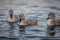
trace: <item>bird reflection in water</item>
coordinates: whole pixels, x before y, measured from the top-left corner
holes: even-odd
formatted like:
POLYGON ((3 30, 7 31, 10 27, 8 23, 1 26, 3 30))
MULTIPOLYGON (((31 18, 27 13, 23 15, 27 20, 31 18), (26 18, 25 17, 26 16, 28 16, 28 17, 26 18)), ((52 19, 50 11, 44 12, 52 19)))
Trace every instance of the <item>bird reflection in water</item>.
POLYGON ((19 29, 20 32, 25 32, 25 26, 19 26, 20 31, 19 29))
POLYGON ((55 26, 47 25, 47 36, 52 37, 56 36, 55 35, 55 27, 57 26, 53 25, 55 26))

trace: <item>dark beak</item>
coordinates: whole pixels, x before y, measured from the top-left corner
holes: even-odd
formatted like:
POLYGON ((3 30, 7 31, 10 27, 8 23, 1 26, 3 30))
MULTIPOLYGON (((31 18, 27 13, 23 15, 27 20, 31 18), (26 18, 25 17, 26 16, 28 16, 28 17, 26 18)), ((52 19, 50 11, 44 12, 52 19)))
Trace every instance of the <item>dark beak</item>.
POLYGON ((48 16, 46 20, 50 19, 49 18, 48 16))
POLYGON ((13 16, 13 14, 10 14, 10 18, 14 17, 13 16))
POLYGON ((23 20, 20 18, 19 21, 20 22, 23 20))

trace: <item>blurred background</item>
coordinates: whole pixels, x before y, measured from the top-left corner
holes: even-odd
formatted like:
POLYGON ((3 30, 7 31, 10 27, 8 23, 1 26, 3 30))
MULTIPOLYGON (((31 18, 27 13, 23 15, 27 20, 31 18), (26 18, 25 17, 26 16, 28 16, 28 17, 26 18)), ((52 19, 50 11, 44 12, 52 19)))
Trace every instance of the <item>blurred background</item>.
POLYGON ((46 19, 49 12, 54 12, 55 13, 57 18, 60 18, 60 0, 0 0, 0 37, 9 37, 7 38, 0 38, 1 40, 5 40, 3 39, 7 40, 57 40, 58 39, 59 40, 60 36, 58 35, 60 35, 60 31, 59 27, 52 31, 56 31, 55 32, 54 38, 49 36, 50 35, 46 35, 48 34, 47 31, 47 22, 46 24, 47 20, 46 19), (33 26, 29 26, 24 29, 23 28, 24 32, 20 32, 19 30, 20 30, 18 25, 17 25, 15 22, 14 29, 12 29, 13 34, 11 35, 13 35, 12 38, 12 39, 9 38, 12 37, 8 35, 10 35, 9 31, 12 31, 8 28, 10 27, 6 21, 5 23, 5 21, 8 16, 8 11, 9 9, 13 9, 14 10, 14 14, 19 15, 20 13, 24 13, 26 19, 30 18, 34 18, 38 20, 38 25, 33 26), (20 39, 15 39, 18 38, 20 39))

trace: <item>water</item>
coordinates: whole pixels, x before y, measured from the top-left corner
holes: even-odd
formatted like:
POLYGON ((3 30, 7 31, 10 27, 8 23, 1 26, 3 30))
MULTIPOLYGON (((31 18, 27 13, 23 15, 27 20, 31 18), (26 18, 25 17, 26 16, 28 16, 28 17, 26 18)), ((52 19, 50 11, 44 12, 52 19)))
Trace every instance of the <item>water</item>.
POLYGON ((42 13, 27 13, 24 15, 27 15, 26 19, 27 17, 27 19, 30 18, 34 18, 38 19, 38 25, 31 26, 27 26, 24 28, 20 28, 20 33, 19 31, 19 27, 17 23, 15 23, 13 27, 14 27, 11 31, 10 26, 5 20, 5 18, 8 18, 5 16, 9 15, 5 13, 0 13, 0 37, 4 37, 4 38, 5 39, 2 38, 0 38, 1 40, 5 40, 3 39, 9 40, 54 40, 59 39, 59 28, 56 28, 56 35, 55 33, 56 38, 52 37, 51 38, 48 34, 47 36, 47 23, 45 22, 47 22, 46 18, 46 14, 42 13), (7 38, 5 38, 5 37, 9 37, 7 38), (10 33, 11 32, 13 33, 10 33), (10 35, 11 35, 11 36, 10 37, 10 35))
MULTIPOLYGON (((13 2, 8 4, 10 5, 7 7, 0 7, 0 39, 3 40, 60 40, 60 35, 59 37, 60 33, 60 28, 58 27, 54 28, 56 29, 51 32, 55 32, 55 34, 56 35, 52 36, 47 33, 48 29, 47 31, 47 22, 46 24, 47 20, 46 19, 49 12, 55 12, 56 16, 56 18, 60 18, 60 13, 59 15, 60 11, 59 5, 56 6, 55 4, 60 4, 59 1, 55 0, 56 1, 51 0, 51 1, 43 1, 43 3, 42 2, 40 6, 39 4, 40 2, 39 1, 36 3, 33 1, 32 1, 31 5, 29 1, 28 4, 26 4, 22 3, 24 4, 20 3, 13 3, 13 2), (24 13, 26 19, 33 18, 37 19, 38 21, 38 25, 31 26, 27 26, 24 28, 20 28, 19 30, 19 25, 16 23, 14 23, 13 27, 15 28, 11 29, 10 28, 11 26, 5 21, 8 16, 8 10, 9 8, 13 8, 14 10, 14 14, 19 15, 20 13, 24 13), (43 4, 46 3, 47 2, 47 6, 46 4, 43 4), (36 5, 34 4, 38 4, 36 5), (51 3, 52 3, 52 4, 51 5, 51 3)), ((2 1, 1 0, 1 2, 2 2, 2 1)), ((50 34, 51 34, 51 33, 50 32, 50 34)))

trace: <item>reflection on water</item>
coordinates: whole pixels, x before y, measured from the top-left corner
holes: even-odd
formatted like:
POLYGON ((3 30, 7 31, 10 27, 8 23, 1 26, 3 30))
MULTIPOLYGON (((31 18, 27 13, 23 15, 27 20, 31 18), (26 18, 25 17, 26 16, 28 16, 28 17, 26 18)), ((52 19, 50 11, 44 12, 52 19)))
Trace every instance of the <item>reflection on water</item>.
POLYGON ((57 26, 53 26, 49 25, 47 27, 47 36, 54 37, 55 37, 55 27, 57 26))
POLYGON ((25 26, 19 26, 19 30, 20 28, 19 32, 25 32, 25 26))

